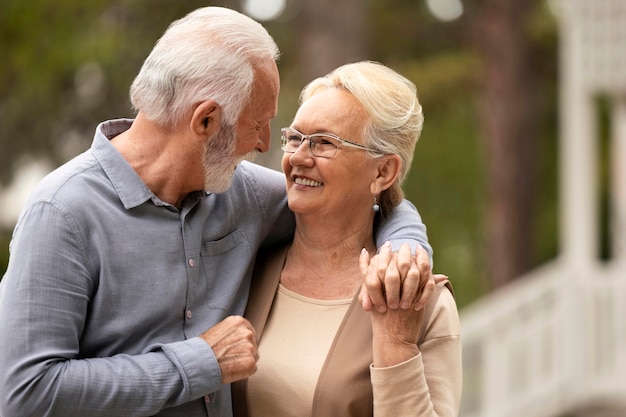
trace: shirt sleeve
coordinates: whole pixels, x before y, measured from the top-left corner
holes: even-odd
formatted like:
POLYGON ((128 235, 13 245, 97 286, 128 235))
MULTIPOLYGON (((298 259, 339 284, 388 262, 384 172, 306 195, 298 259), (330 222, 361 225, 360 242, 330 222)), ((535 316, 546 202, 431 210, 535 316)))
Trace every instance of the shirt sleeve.
POLYGON ((0 416, 108 416, 151 415, 166 407, 183 403, 221 389, 221 377, 215 356, 209 346, 198 337, 174 343, 151 346, 144 350, 134 346, 135 354, 119 354, 106 357, 80 357, 80 337, 89 320, 90 297, 97 285, 97 275, 82 249, 86 235, 61 205, 42 201, 33 205, 23 214, 16 227, 11 245, 11 262, 0 286, 0 399, 0 416))
POLYGON ((264 219, 263 226, 264 228, 261 233, 263 239, 261 246, 264 247, 288 242, 292 240, 295 228, 295 217, 293 212, 289 209, 287 200, 285 178, 283 173, 255 164, 244 162, 239 167, 249 173, 245 177, 248 182, 249 189, 242 190, 242 194, 256 197, 256 206, 260 207, 262 218, 264 219))
POLYGON ((460 328, 457 309, 451 293, 444 289, 438 299, 436 307, 431 316, 424 341, 419 344, 420 353, 411 359, 394 366, 383 368, 369 367, 374 399, 374 417, 389 416, 391 415, 401 417, 405 416, 454 417, 458 415, 460 404, 462 377, 460 328))
POLYGON ((430 258, 432 268, 432 260, 433 252, 427 238, 426 227, 422 221, 420 214, 412 203, 405 199, 401 204, 394 208, 389 216, 378 228, 375 232, 377 246, 380 247, 385 242, 390 240, 393 250, 397 251, 400 247, 402 243, 408 243, 410 247, 415 250, 419 244, 427 251, 430 258))

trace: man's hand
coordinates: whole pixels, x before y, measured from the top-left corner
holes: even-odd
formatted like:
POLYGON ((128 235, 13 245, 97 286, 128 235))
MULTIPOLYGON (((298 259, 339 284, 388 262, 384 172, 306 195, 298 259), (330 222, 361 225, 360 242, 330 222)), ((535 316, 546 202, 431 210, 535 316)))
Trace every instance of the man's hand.
POLYGON ((249 377, 256 372, 258 356, 255 330, 247 320, 240 316, 230 316, 225 319, 199 336, 210 345, 218 361, 222 376, 223 383, 226 384, 249 377))
POLYGON ((446 275, 432 274, 430 267, 429 257, 426 251, 420 245, 416 250, 415 255, 411 254, 410 246, 403 244, 398 253, 391 253, 391 244, 385 243, 381 248, 379 253, 370 260, 368 251, 362 251, 360 258, 360 267, 364 280, 359 297, 363 307, 367 311, 374 309, 380 313, 384 313, 388 308, 395 309, 399 307, 403 309, 413 308, 417 311, 425 306, 436 285, 447 280, 446 275))

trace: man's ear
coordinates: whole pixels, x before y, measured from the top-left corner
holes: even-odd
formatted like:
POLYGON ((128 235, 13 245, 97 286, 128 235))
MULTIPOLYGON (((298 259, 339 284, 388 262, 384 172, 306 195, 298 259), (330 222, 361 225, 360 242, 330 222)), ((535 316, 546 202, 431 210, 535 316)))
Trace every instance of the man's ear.
POLYGON ((210 136, 218 130, 221 124, 222 112, 221 108, 218 104, 211 100, 200 102, 194 110, 190 122, 190 127, 192 131, 203 138, 210 136))
POLYGON ((402 159, 397 155, 386 155, 381 158, 377 168, 376 175, 372 183, 371 190, 372 194, 376 195, 385 190, 391 187, 398 177, 402 166, 402 159))

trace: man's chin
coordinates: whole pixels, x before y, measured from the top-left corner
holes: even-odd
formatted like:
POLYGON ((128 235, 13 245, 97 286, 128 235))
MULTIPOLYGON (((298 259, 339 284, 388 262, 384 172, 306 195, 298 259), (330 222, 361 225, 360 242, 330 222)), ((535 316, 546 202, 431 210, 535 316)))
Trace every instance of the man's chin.
POLYGON ((257 157, 258 153, 256 150, 254 150, 250 152, 243 157, 242 160, 245 160, 249 162, 253 162, 256 157, 257 157))
POLYGON ((205 191, 208 192, 218 194, 226 192, 230 187, 232 183, 233 177, 238 165, 243 161, 253 162, 256 157, 258 153, 257 151, 252 151, 238 158, 238 160, 233 164, 231 169, 226 172, 219 172, 222 177, 217 183, 212 181, 205 181, 205 191))

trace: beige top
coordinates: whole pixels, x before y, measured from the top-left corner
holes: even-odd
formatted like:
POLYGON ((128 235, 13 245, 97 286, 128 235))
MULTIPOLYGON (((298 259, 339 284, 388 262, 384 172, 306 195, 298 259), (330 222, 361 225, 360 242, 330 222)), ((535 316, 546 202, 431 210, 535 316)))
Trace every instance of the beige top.
MULTIPOLYGON (((372 332, 369 314, 364 312, 355 294, 338 327, 336 322, 324 333, 336 332, 329 349, 328 342, 311 341, 315 358, 326 355, 321 370, 318 363, 308 377, 317 381, 310 411, 274 415, 291 415, 321 417, 363 417, 374 416, 415 417, 457 417, 461 394, 461 347, 459 318, 450 284, 435 290, 424 310, 424 317, 418 338, 419 354, 406 362, 387 368, 372 368, 372 332)), ((285 294, 278 291, 280 276, 287 252, 285 248, 269 248, 258 256, 246 316, 255 327, 261 346, 265 345, 268 322, 275 312, 277 296, 284 299, 285 294)), ((253 410, 258 413, 258 402, 252 403, 248 391, 248 379, 233 383, 233 409, 235 417, 250 417, 253 410)), ((279 369, 289 368, 282 363, 289 351, 299 352, 299 336, 290 332, 282 332, 281 346, 274 344, 275 360, 279 369)), ((293 404, 292 392, 284 392, 270 388, 262 395, 267 402, 293 404)), ((259 368, 271 352, 264 348, 260 355, 259 368)), ((300 319, 298 310, 287 313, 289 320, 300 319)), ((297 379, 286 382, 293 386, 300 383, 304 376, 297 375, 297 379)), ((288 405, 283 408, 291 412, 294 406, 288 405)), ((314 321, 326 322, 316 316, 314 321)), ((296 330, 308 331, 308 327, 296 330)))
POLYGON ((342 300, 321 300, 305 297, 289 290, 279 283, 278 291, 261 340, 258 346, 259 360, 256 373, 248 379, 248 391, 249 411, 251 417, 266 417, 309 416, 311 412, 317 380, 336 332, 353 298, 342 300))

